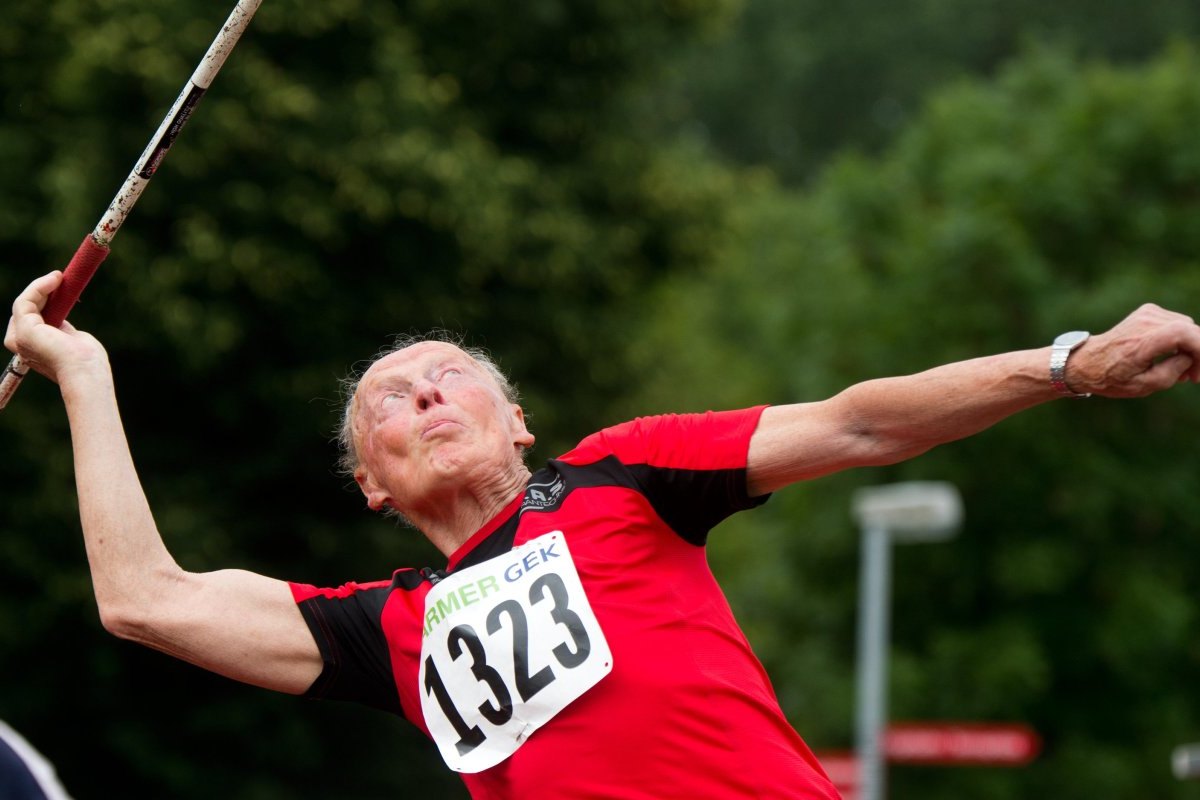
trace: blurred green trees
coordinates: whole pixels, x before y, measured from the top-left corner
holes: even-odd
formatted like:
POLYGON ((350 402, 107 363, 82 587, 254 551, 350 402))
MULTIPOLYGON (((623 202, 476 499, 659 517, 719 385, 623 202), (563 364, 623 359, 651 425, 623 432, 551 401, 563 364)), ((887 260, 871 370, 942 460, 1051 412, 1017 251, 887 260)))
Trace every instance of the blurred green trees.
POLYGON ((1133 6, 1118 0, 984 0, 944 3, 915 0, 846 0, 838 4, 812 0, 749 0, 729 33, 689 44, 670 70, 670 78, 642 109, 655 123, 710 144, 714 150, 738 163, 769 166, 789 183, 812 177, 832 154, 851 145, 875 152, 885 146, 918 116, 926 95, 941 85, 967 75, 990 75, 1034 42, 1064 48, 1085 58, 1099 57, 1125 62, 1141 60, 1160 50, 1169 39, 1200 35, 1200 6, 1176 0, 1146 0, 1133 6))
MULTIPOLYGON (((719 0, 480 3, 268 0, 119 237, 72 319, 109 346, 135 455, 169 548, 189 570, 241 567, 322 585, 384 577, 396 566, 439 561, 419 535, 375 518, 333 469, 337 380, 395 333, 447 326, 492 349, 523 388, 542 457, 627 414, 820 399, 855 381, 1014 347, 1040 347, 1065 328, 1105 329, 1143 300, 1194 310, 1200 293, 1200 148, 1196 52, 1182 45, 1148 65, 1115 69, 1035 47, 990 83, 956 82, 918 112, 926 92, 963 73, 992 69, 1029 34, 1071 43, 1071 51, 1132 59, 1197 25, 1190 6, 1158 2, 1127 10, 992 4, 977 16, 933 6, 824 6, 719 0), (720 151, 758 169, 722 167, 695 136, 663 133, 682 120, 703 124, 720 151), (768 152, 722 142, 726 131, 778 142, 777 127, 802 147, 768 152), (794 58, 796 72, 747 72, 745 52, 794 58), (826 157, 845 142, 885 150, 880 156, 826 157), (703 71, 678 53, 705 46, 703 71), (812 174, 812 188, 796 193, 786 183, 812 174)), ((732 521, 713 537, 711 560, 797 727, 817 749, 849 744, 857 542, 847 514, 849 490, 860 483, 924 477, 955 480, 967 497, 967 530, 952 544, 897 552, 893 716, 1027 720, 1047 737, 1046 755, 1026 771, 894 769, 894 798, 1175 797, 1165 753, 1198 731, 1196 613, 1187 570, 1200 554, 1186 437, 1198 420, 1191 387, 1146 402, 1054 403, 902 466, 833 477, 782 493, 763 510, 732 521)), ((50 756, 76 797, 311 797, 462 796, 461 787, 408 725, 365 710, 299 701, 236 685, 105 635, 99 628, 78 533, 66 428, 55 388, 32 378, 0 418, 0 713, 50 756)), ((16 0, 0 25, 0 239, 7 245, 0 294, 11 298, 33 275, 62 264, 102 211, 228 11, 191 2, 165 5, 116 0, 16 0)))

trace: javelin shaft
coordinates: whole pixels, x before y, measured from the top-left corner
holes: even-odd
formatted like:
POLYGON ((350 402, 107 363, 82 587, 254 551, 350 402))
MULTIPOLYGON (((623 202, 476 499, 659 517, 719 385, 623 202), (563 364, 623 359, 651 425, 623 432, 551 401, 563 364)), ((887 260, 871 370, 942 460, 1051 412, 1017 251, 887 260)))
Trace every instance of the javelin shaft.
POLYGON ((214 40, 187 84, 186 84, 92 234, 98 245, 107 247, 165 156, 249 23, 262 0, 240 0, 214 40))
MULTIPOLYGON (((248 25, 263 0, 239 0, 192 75, 93 231, 86 236, 65 270, 63 284, 50 296, 42 316, 48 325, 60 326, 109 251, 109 245, 194 110, 248 25)), ((14 356, 0 377, 0 409, 5 408, 29 369, 19 356, 14 356)))

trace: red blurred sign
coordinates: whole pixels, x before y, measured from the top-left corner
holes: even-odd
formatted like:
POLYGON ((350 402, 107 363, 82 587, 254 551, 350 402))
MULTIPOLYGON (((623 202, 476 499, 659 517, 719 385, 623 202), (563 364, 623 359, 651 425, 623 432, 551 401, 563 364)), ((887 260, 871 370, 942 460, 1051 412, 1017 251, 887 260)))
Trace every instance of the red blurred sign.
POLYGON ((859 760, 853 752, 845 751, 823 751, 815 754, 831 781, 840 793, 843 800, 858 800, 858 789, 861 781, 860 764, 859 760))
POLYGON ((899 723, 890 725, 884 738, 884 750, 887 760, 893 763, 1016 766, 1027 764, 1037 756, 1041 748, 1041 739, 1030 727, 1020 724, 953 723, 899 723))

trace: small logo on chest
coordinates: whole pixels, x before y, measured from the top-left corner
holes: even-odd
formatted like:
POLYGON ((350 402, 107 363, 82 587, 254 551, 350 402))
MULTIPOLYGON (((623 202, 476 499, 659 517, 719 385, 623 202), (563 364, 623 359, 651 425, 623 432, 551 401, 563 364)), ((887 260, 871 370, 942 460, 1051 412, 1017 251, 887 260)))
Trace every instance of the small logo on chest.
POLYGON ((531 484, 527 487, 520 510, 521 514, 529 510, 535 510, 540 511, 549 509, 557 506, 563 497, 565 490, 565 479, 560 475, 556 475, 551 481, 531 484))

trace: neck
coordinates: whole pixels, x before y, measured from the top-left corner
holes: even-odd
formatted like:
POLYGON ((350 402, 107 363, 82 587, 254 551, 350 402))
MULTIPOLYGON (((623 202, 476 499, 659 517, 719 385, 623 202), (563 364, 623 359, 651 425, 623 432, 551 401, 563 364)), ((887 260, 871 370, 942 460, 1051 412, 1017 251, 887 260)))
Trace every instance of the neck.
POLYGON ((517 462, 511 469, 480 476, 478 480, 463 482, 427 497, 414 507, 403 509, 404 516, 428 538, 443 555, 449 557, 483 526, 497 515, 525 489, 531 474, 522 462, 517 462))

